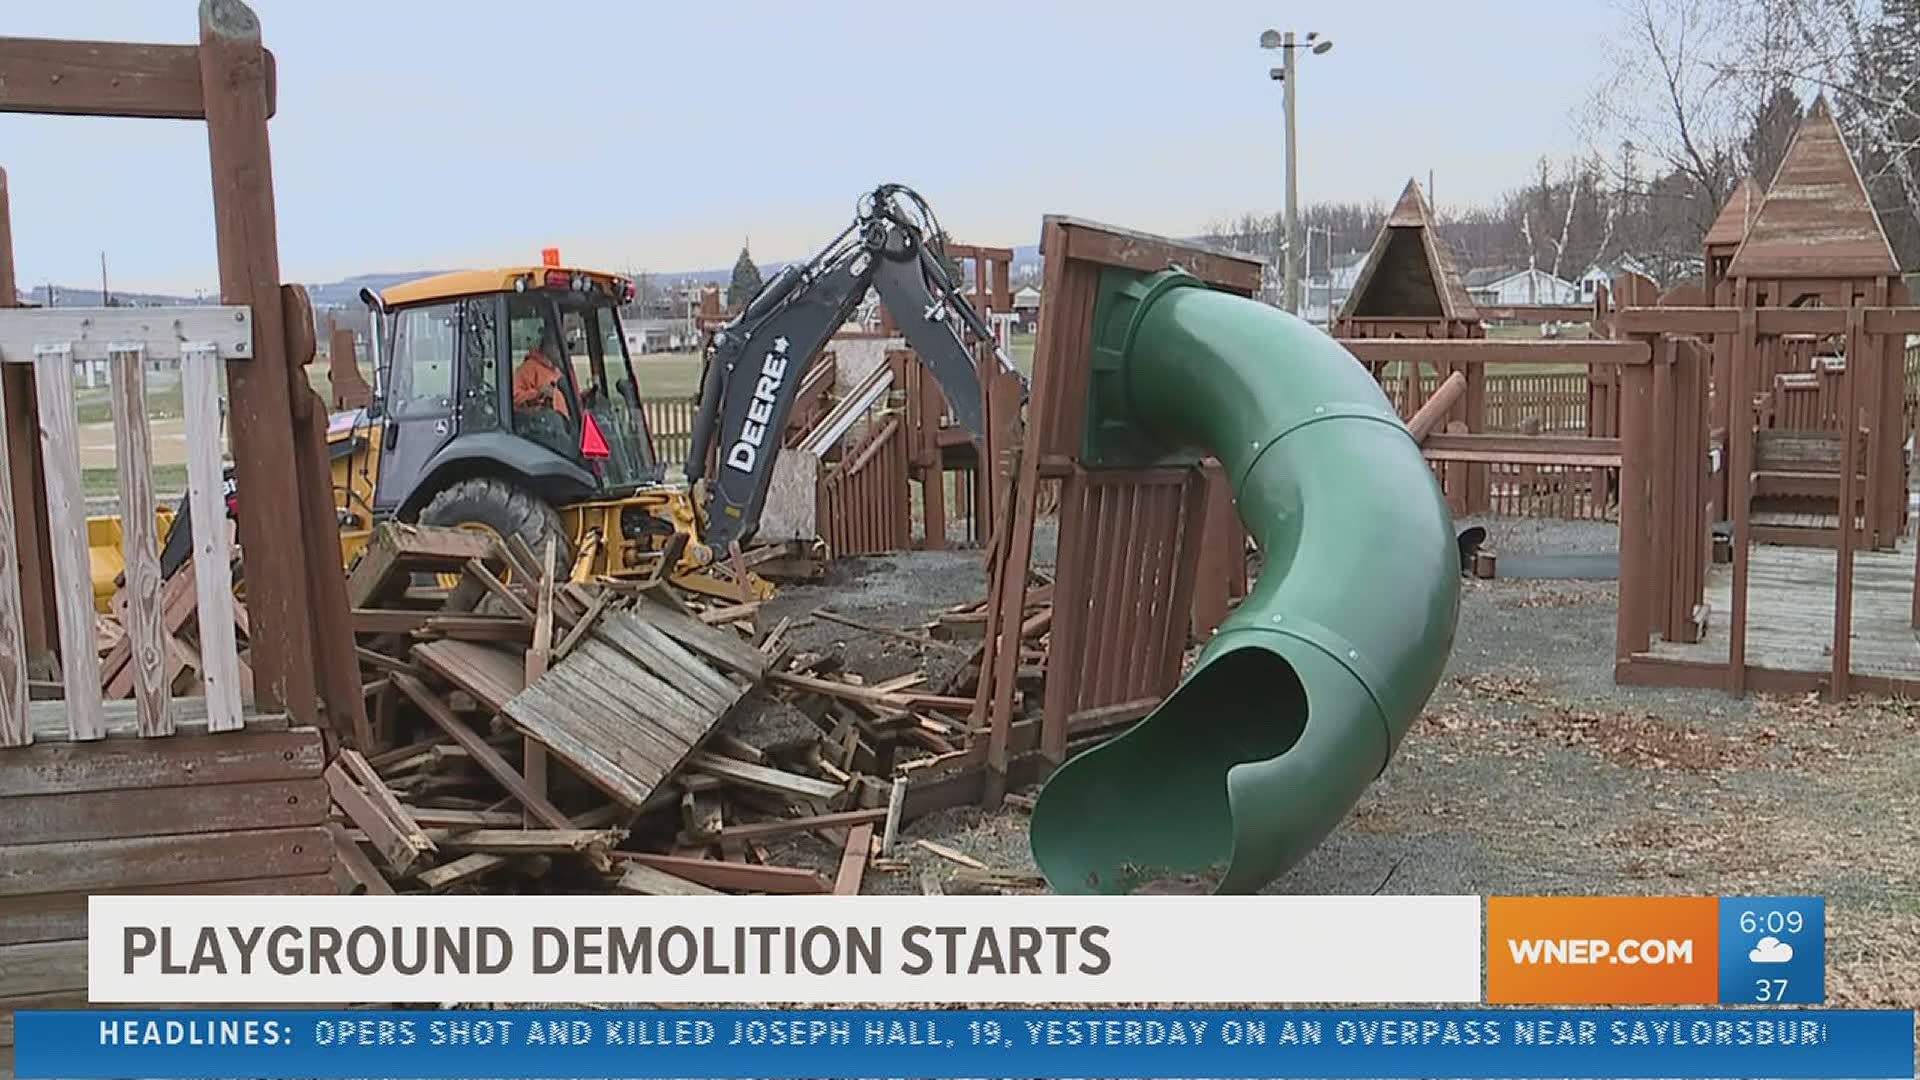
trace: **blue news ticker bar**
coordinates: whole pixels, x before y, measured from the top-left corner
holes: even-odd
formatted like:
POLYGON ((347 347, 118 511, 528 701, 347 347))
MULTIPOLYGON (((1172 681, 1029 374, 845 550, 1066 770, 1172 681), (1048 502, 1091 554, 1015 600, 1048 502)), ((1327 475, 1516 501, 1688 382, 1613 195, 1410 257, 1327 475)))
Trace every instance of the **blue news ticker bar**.
POLYGON ((942 1010, 322 1011, 20 1011, 16 1019, 16 1073, 23 1080, 147 1077, 200 1078, 650 1078, 1178 1078, 1520 1078, 1905 1078, 1914 1076, 1914 1014, 1901 1011, 1751 1010, 1160 1010, 942 1010))

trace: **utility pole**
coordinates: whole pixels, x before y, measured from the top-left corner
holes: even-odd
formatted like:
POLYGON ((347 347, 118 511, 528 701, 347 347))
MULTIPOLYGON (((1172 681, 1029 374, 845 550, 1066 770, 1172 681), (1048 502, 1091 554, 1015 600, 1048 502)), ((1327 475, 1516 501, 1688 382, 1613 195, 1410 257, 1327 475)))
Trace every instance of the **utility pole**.
POLYGON ((1282 32, 1270 29, 1261 33, 1261 48, 1283 50, 1282 66, 1270 69, 1270 78, 1283 84, 1286 165, 1285 170, 1286 228, 1282 303, 1287 312, 1300 314, 1300 279, 1301 251, 1298 208, 1296 123, 1298 66, 1296 56, 1298 48, 1308 48, 1315 56, 1329 51, 1333 43, 1316 32, 1308 32, 1300 42, 1292 30, 1282 32))
POLYGON ((101 303, 103 307, 111 306, 108 284, 106 252, 100 251, 101 277, 101 303))
POLYGON ((1300 312, 1299 275, 1299 237, 1296 121, 1297 69, 1294 31, 1284 33, 1283 58, 1283 82, 1285 125, 1286 243, 1283 303, 1287 311, 1298 316, 1300 312))

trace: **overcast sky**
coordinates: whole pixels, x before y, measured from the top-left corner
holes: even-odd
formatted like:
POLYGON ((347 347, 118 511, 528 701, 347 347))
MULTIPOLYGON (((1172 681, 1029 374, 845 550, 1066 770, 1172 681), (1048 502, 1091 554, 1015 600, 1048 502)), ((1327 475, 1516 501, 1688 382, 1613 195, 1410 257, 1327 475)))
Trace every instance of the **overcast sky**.
MULTIPOLYGON (((1036 241, 1041 214, 1060 211, 1162 233, 1190 234, 1214 218, 1282 204, 1281 93, 1265 74, 1278 55, 1257 48, 1259 31, 1295 14, 1336 43, 1330 54, 1303 58, 1300 139, 1302 201, 1393 199, 1409 175, 1434 174, 1440 204, 1486 199, 1523 182, 1536 158, 1580 150, 1570 121, 1600 71, 1596 40, 1611 17, 1608 4, 1367 0, 1311 5, 1203 0, 1174 5, 1118 0, 894 2, 407 0, 254 0, 279 70, 279 111, 271 126, 283 277, 314 283, 361 272, 527 262, 556 244, 568 261, 661 272, 728 265, 748 237, 756 259, 806 256, 849 220, 856 195, 883 179, 919 188, 957 241, 1012 245, 1036 241)), ((187 122, 0 116, 0 165, 8 169, 19 281, 92 286, 106 250, 114 288, 189 292, 217 284, 204 127, 187 122)), ((0 33, 27 36, 190 43, 197 35, 193 0, 7 0, 0 33)))

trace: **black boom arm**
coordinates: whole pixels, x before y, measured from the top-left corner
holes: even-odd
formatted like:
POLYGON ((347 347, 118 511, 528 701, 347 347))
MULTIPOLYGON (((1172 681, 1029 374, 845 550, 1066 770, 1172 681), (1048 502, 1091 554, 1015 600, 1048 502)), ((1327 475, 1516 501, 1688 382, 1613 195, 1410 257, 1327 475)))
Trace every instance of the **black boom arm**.
POLYGON ((689 478, 703 476, 710 452, 717 448, 717 464, 705 505, 705 544, 721 553, 735 540, 747 541, 755 532, 790 411, 802 381, 823 346, 854 313, 870 287, 876 290, 916 354, 933 374, 960 424, 977 437, 984 433, 979 377, 960 326, 982 340, 993 340, 988 326, 958 292, 928 240, 940 233, 920 196, 899 185, 884 185, 861 201, 858 219, 811 261, 785 267, 752 298, 738 317, 715 333, 709 348, 687 464, 689 478), (910 216, 903 202, 920 212, 910 216))

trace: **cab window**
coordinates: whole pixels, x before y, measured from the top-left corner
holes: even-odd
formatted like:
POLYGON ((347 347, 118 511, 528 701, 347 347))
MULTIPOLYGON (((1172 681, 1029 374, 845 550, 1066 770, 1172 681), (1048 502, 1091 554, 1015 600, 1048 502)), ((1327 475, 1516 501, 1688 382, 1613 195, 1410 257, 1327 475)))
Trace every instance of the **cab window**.
POLYGON ((519 293, 507 298, 509 358, 513 368, 511 395, 513 432, 546 446, 571 459, 579 458, 579 406, 569 368, 568 354, 551 299, 535 293, 519 293))
POLYGON ((453 406, 454 372, 458 338, 458 302, 409 308, 396 314, 391 371, 392 388, 387 395, 392 416, 400 420, 451 416, 453 406))

